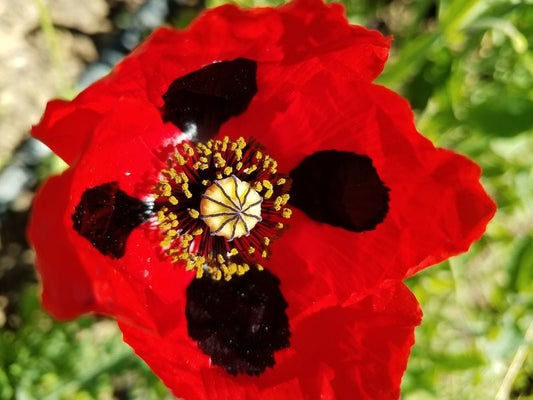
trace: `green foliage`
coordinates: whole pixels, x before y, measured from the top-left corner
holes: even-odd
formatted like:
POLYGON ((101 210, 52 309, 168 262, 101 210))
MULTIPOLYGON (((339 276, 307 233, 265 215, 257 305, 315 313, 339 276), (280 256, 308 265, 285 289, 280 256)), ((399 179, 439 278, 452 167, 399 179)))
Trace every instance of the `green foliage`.
POLYGON ((114 391, 127 391, 131 399, 163 399, 169 393, 142 361, 134 355, 132 351, 122 340, 116 324, 110 320, 85 317, 69 323, 58 323, 41 310, 36 287, 31 286, 21 295, 17 313, 20 323, 16 330, 3 330, 0 335, 0 400, 14 399, 73 400, 111 399, 114 391))
POLYGON ((449 0, 440 2, 435 18, 420 25, 417 1, 406 5, 405 17, 418 21, 417 29, 407 28, 395 32, 395 51, 384 73, 377 81, 404 93, 416 110, 418 128, 438 145, 464 153, 476 160, 483 168, 483 183, 498 204, 498 213, 483 239, 468 253, 410 279, 409 284, 417 296, 425 313, 424 321, 416 333, 416 341, 403 386, 404 400, 433 399, 530 398, 533 394, 529 340, 526 333, 530 325, 533 301, 533 190, 531 162, 533 151, 533 52, 528 48, 533 39, 533 3, 522 1, 449 0))
MULTIPOLYGON (((407 282, 416 295, 425 313, 424 321, 416 332, 416 341, 402 387, 403 400, 469 399, 533 399, 533 360, 530 343, 533 335, 533 173, 533 50, 533 0, 377 0, 345 0, 349 21, 372 27, 380 27, 394 36, 391 59, 378 82, 399 91, 408 98, 415 110, 419 130, 439 145, 468 155, 482 166, 484 184, 498 204, 498 213, 483 239, 471 247, 470 252, 419 274, 407 282)), ((34 288, 29 288, 20 305, 21 327, 16 331, 0 331, 0 398, 85 399, 110 398, 114 387, 127 387, 132 398, 163 398, 166 392, 159 382, 122 342, 117 329, 109 321, 88 318, 60 325, 38 309, 34 288)), ((279 0, 238 0, 244 6, 278 4, 279 0)), ((209 0, 210 7, 220 4, 225 0, 209 0)))

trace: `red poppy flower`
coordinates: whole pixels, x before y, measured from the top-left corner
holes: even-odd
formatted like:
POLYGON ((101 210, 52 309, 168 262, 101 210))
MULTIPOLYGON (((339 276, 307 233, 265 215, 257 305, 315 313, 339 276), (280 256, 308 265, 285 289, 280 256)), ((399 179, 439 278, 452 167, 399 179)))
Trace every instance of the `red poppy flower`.
POLYGON ((483 232, 495 209, 479 183, 480 169, 464 157, 435 147, 416 131, 408 103, 390 90, 373 84, 387 57, 390 40, 378 33, 347 24, 340 4, 326 5, 317 0, 297 0, 282 7, 244 10, 228 5, 205 12, 187 31, 160 28, 106 77, 82 92, 74 101, 52 101, 32 134, 47 144, 71 166, 64 174, 49 179, 36 197, 29 230, 43 284, 43 306, 62 320, 90 311, 115 316, 126 340, 178 396, 188 399, 391 399, 399 397, 399 384, 422 312, 402 281, 419 270, 467 249, 483 232))

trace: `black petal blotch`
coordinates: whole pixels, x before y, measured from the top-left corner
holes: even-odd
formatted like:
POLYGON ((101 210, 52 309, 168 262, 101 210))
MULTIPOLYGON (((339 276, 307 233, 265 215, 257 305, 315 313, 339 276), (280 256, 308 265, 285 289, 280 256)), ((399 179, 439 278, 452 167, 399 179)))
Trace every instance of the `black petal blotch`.
POLYGON ((127 239, 133 229, 148 219, 150 215, 149 206, 145 203, 128 195, 120 189, 117 182, 110 182, 86 190, 83 195, 72 216, 73 228, 82 236, 89 240, 93 246, 103 254, 117 259, 123 257, 127 239))
POLYGON ((221 125, 231 117, 238 115, 245 111, 257 91, 256 76, 257 66, 256 62, 248 59, 240 58, 233 60, 213 63, 173 81, 163 96, 164 104, 162 111, 163 120, 171 122, 185 132, 191 131, 191 139, 197 142, 204 142, 212 138, 219 130, 221 125))
POLYGON ((361 232, 375 229, 377 225, 385 219, 389 208, 389 190, 381 180, 369 157, 349 152, 330 150, 315 153, 305 158, 290 174, 292 181, 292 185, 290 193, 290 203, 303 211, 310 217, 317 221, 344 228, 351 231, 361 232))
POLYGON ((290 333, 288 323, 288 318, 285 312, 287 304, 279 288, 280 281, 267 270, 260 271, 253 268, 242 276, 235 276, 229 281, 215 281, 209 276, 193 280, 187 289, 187 301, 186 312, 189 336, 197 342, 200 349, 211 357, 212 362, 233 375, 244 373, 251 375, 259 375, 268 367, 272 367, 275 363, 274 352, 289 346, 290 333))

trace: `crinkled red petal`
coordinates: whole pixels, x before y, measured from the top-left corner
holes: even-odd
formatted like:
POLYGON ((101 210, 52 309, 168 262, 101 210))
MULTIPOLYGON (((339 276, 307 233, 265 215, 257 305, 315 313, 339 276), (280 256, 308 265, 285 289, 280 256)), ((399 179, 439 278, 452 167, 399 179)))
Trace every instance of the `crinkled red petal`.
POLYGON ((86 189, 105 183, 114 181, 118 182, 121 189, 132 196, 142 199, 151 193, 157 180, 157 175, 161 169, 166 167, 166 157, 165 148, 181 139, 180 132, 174 125, 162 123, 159 111, 147 103, 130 99, 123 99, 115 104, 114 111, 104 119, 94 128, 93 135, 82 156, 74 167, 76 171, 76 179, 72 194, 78 200, 86 189))
POLYGON ((229 4, 205 12, 185 31, 163 28, 154 32, 149 39, 117 67, 111 76, 90 88, 91 92, 119 93, 123 96, 141 96, 148 99, 158 106, 162 105, 162 95, 176 78, 196 70, 215 61, 230 60, 241 57, 249 58, 258 62, 291 64, 316 57, 320 58, 326 69, 332 67, 363 80, 370 81, 376 78, 382 70, 387 57, 390 41, 377 32, 349 25, 344 15, 344 8, 338 4, 325 5, 321 0, 297 0, 279 8, 258 8, 247 10, 229 4))
POLYGON ((495 211, 495 205, 485 192, 479 182, 480 168, 465 158, 450 151, 437 149, 415 130, 412 113, 407 102, 396 94, 380 86, 359 82, 325 71, 312 63, 302 64, 302 70, 293 71, 283 66, 263 66, 258 70, 259 92, 246 113, 231 120, 222 128, 221 135, 253 128, 253 135, 279 163, 279 170, 291 170, 305 157, 321 150, 347 151, 369 156, 381 179, 390 190, 389 211, 384 221, 371 231, 358 233, 316 222, 299 212, 294 213, 289 223, 291 227, 273 249, 273 258, 268 267, 277 275, 286 275, 287 263, 283 261, 289 251, 299 253, 299 258, 307 267, 307 271, 320 271, 326 285, 342 300, 355 293, 363 293, 383 279, 390 278, 402 279, 425 267, 468 249, 471 243, 480 237, 495 211), (280 82, 279 75, 288 79, 280 82))
POLYGON ((85 107, 80 107, 70 101, 58 100, 53 100, 48 103, 44 114, 39 124, 33 127, 32 131, 32 135, 46 144, 60 157, 69 165, 74 163, 90 140, 95 126, 98 122, 101 115, 99 111, 89 106, 85 107))
POLYGON ((36 265, 42 281, 42 296, 43 306, 58 319, 69 319, 88 312, 95 312, 113 315, 129 322, 136 321, 140 325, 152 327, 150 319, 143 310, 137 293, 140 289, 140 285, 136 286, 102 256, 95 253, 95 249, 90 245, 88 251, 83 251, 86 240, 77 234, 72 228, 71 212, 73 208, 70 198, 74 175, 72 170, 68 170, 63 175, 50 178, 40 190, 35 199, 28 229, 28 238, 33 243, 37 256, 36 265))
POLYGON ((72 216, 83 194, 87 189, 111 182, 118 182, 120 189, 131 195, 142 199, 147 197, 157 177, 157 172, 164 166, 161 156, 155 149, 161 149, 162 144, 178 139, 177 130, 174 126, 162 123, 158 110, 144 103, 133 100, 124 100, 116 103, 113 113, 95 123, 94 132, 81 157, 63 176, 50 179, 35 199, 33 215, 29 225, 29 237, 37 253, 37 265, 43 281, 43 304, 58 318, 70 318, 89 311, 108 314, 132 324, 151 329, 168 330, 169 320, 168 315, 162 315, 162 305, 173 301, 177 294, 182 295, 177 282, 188 282, 191 278, 189 274, 161 259, 157 244, 160 239, 154 237, 155 233, 146 229, 136 229, 128 239, 126 255, 118 261, 100 253, 88 240, 77 233, 73 228, 72 216), (157 278, 164 271, 165 277, 157 278))
POLYGON ((319 58, 324 69, 331 69, 343 74, 348 74, 362 80, 371 81, 381 73, 388 54, 390 39, 384 38, 380 33, 348 24, 343 14, 343 7, 338 4, 327 5, 317 0, 298 0, 277 9, 270 8, 243 10, 232 5, 228 5, 207 11, 185 31, 166 28, 159 28, 138 48, 117 66, 111 74, 85 90, 71 102, 55 101, 49 104, 41 122, 33 129, 33 135, 48 145, 70 165, 81 154, 93 132, 100 116, 113 111, 118 101, 125 98, 149 101, 158 108, 163 105, 162 96, 175 79, 217 61, 230 60, 241 57, 267 63, 296 64, 304 60, 319 58))
MULTIPOLYGON (((131 196, 148 201, 161 169, 166 167, 165 160, 167 155, 162 146, 180 138, 174 125, 162 123, 158 110, 140 101, 123 100, 108 117, 95 128, 95 134, 80 160, 71 169, 74 179, 70 188, 70 203, 64 208, 65 218, 70 218, 85 191, 90 188, 110 182, 118 182, 119 188, 131 196)), ((184 289, 194 275, 185 271, 181 265, 169 263, 167 258, 162 255, 159 245, 161 238, 156 230, 150 228, 150 221, 134 230, 127 239, 125 255, 119 259, 113 259, 100 253, 91 243, 69 227, 72 234, 78 238, 76 245, 78 253, 84 256, 83 261, 85 269, 97 265, 112 271, 118 271, 134 288, 137 301, 133 302, 128 314, 115 314, 113 309, 105 310, 120 319, 144 327, 155 327, 159 331, 164 331, 178 324, 183 324, 183 308, 174 306, 176 301, 183 301, 184 289)), ((120 298, 121 292, 115 295, 120 298)))
MULTIPOLYGON (((258 377, 240 376, 232 377, 218 367, 210 365, 208 358, 196 346, 187 335, 184 325, 163 336, 149 333, 126 324, 120 324, 125 339, 175 393, 179 398, 200 400, 245 399, 284 399, 299 400, 358 398, 362 400, 395 399, 399 398, 399 385, 414 338, 414 327, 420 323, 421 313, 415 298, 402 283, 389 281, 383 283, 373 292, 356 301, 342 305, 332 306, 310 315, 298 322, 291 321, 291 348, 276 354, 277 365, 258 377)), ((291 305, 293 299, 290 294, 287 299, 291 305)))
POLYGON ((89 273, 83 269, 76 250, 69 238, 70 226, 65 226, 64 211, 67 206, 72 178, 71 170, 62 175, 50 178, 40 190, 34 201, 27 234, 29 240, 34 246, 37 252, 37 259, 36 266, 41 277, 43 289, 42 296, 43 306, 56 317, 60 319, 73 318, 83 313, 91 311, 95 308, 96 300, 93 283, 89 273))

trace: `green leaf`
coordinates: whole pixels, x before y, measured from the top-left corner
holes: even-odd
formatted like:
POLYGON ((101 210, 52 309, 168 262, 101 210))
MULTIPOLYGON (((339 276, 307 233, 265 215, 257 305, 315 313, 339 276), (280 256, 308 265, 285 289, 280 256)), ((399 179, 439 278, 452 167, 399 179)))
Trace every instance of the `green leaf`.
POLYGON ((509 266, 509 288, 515 292, 524 293, 533 293, 533 236, 527 236, 518 242, 514 256, 511 258, 509 266))
POLYGON ((485 359, 481 353, 477 351, 470 351, 468 352, 455 354, 443 353, 436 353, 431 356, 434 361, 438 363, 440 369, 450 371, 465 370, 480 367, 486 364, 485 359))

